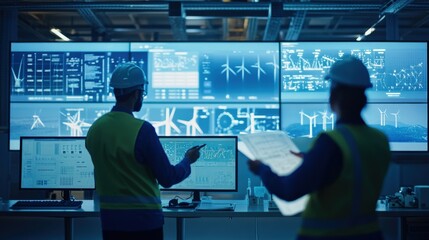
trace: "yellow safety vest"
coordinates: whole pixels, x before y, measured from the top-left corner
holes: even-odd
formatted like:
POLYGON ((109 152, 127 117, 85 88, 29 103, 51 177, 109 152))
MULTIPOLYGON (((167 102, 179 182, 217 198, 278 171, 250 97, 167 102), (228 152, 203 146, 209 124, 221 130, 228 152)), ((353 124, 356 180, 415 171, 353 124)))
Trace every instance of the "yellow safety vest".
POLYGON ((343 160, 343 166, 340 174, 337 180, 330 185, 322 189, 311 194, 305 210, 302 215, 303 219, 302 226, 299 234, 303 236, 323 237, 336 236, 349 236, 373 233, 379 231, 379 227, 375 211, 376 206, 390 159, 390 150, 387 137, 380 131, 365 125, 340 125, 335 130, 326 132, 341 149, 343 160))
POLYGON ((138 133, 144 122, 143 120, 137 119, 128 113, 120 112, 110 112, 96 120, 89 130, 86 139, 86 146, 91 156, 94 166, 96 190, 100 198, 100 208, 105 209, 145 209, 152 210, 161 209, 160 193, 158 183, 152 172, 144 165, 136 161, 135 156, 135 145, 138 133))

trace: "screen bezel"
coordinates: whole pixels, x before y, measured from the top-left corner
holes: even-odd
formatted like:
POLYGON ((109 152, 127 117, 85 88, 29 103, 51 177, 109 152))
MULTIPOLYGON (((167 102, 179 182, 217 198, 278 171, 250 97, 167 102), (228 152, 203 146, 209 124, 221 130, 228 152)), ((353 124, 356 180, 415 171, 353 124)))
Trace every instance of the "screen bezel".
POLYGON ((76 140, 76 139, 80 140, 84 140, 87 138, 82 136, 77 137, 67 136, 21 136, 20 139, 19 161, 19 167, 20 171, 19 172, 19 189, 22 190, 54 190, 67 191, 72 190, 76 191, 87 190, 96 190, 95 179, 94 177, 94 187, 92 188, 67 188, 63 187, 59 188, 52 188, 48 187, 42 188, 24 188, 22 185, 22 169, 23 171, 22 145, 23 141, 27 139, 53 139, 51 140, 60 139, 71 139, 76 140))
POLYGON ((238 136, 215 136, 211 135, 211 136, 200 135, 198 136, 159 136, 160 140, 162 138, 184 139, 196 139, 194 138, 203 139, 233 139, 235 143, 235 172, 234 170, 235 176, 234 181, 235 185, 234 189, 220 189, 198 188, 164 188, 160 187, 161 192, 162 191, 171 192, 185 192, 183 191, 190 192, 237 192, 238 190, 238 136))

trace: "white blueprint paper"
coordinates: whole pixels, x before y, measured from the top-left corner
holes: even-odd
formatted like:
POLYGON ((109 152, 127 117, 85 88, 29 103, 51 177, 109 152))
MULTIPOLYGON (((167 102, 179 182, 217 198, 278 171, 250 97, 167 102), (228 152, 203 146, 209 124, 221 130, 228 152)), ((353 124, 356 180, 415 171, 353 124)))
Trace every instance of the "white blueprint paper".
MULTIPOLYGON (((280 176, 284 176, 293 172, 302 163, 302 159, 290 153, 291 150, 296 152, 300 151, 286 133, 282 131, 271 131, 269 132, 264 132, 249 134, 245 134, 239 135, 239 139, 244 143, 240 146, 239 150, 251 160, 259 160, 270 167, 273 172, 280 176)), ((274 201, 282 214, 286 216, 294 215, 302 212, 309 197, 306 195, 292 202, 285 201, 275 196, 272 197, 274 201)))

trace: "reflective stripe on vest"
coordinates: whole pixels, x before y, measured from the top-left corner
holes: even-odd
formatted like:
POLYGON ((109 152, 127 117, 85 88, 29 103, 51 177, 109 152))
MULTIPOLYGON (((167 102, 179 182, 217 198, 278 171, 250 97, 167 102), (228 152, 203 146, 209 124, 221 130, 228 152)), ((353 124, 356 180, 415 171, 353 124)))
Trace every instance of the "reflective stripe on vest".
POLYGON ((349 129, 344 126, 337 126, 337 130, 340 132, 350 149, 353 167, 353 172, 354 176, 352 198, 352 204, 351 215, 345 218, 337 219, 314 219, 304 218, 302 223, 302 227, 310 229, 331 229, 351 227, 373 223, 377 220, 377 216, 360 216, 359 213, 361 209, 361 204, 360 200, 362 196, 362 167, 360 154, 358 150, 357 143, 349 129))
POLYGON ((351 133, 347 128, 343 126, 336 127, 344 138, 350 148, 353 164, 354 181, 353 182, 352 213, 352 217, 357 217, 361 208, 361 204, 360 200, 362 196, 362 167, 360 154, 357 148, 357 144, 351 133))
POLYGON ((101 209, 133 209, 160 210, 162 209, 158 184, 152 172, 148 166, 140 163, 135 159, 135 151, 134 147, 139 132, 144 121, 139 119, 135 119, 131 114, 120 112, 110 112, 96 120, 88 132, 86 146, 90 153, 94 164, 95 170, 96 188, 99 195, 101 209))
POLYGON ((159 197, 141 196, 100 196, 100 208, 105 209, 137 209, 144 210, 142 209, 151 210, 161 210, 161 200, 159 197))
POLYGON ((159 197, 141 196, 100 196, 100 202, 102 202, 108 204, 120 203, 137 204, 161 204, 161 201, 159 197))

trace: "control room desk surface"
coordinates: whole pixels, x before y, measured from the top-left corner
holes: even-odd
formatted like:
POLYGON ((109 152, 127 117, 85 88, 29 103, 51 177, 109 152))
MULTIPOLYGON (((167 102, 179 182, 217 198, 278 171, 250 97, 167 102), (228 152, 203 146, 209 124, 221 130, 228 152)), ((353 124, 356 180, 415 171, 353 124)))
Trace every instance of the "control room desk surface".
MULTIPOLYGON (((163 209, 166 218, 176 218, 177 239, 183 239, 184 233, 185 218, 222 217, 247 217, 252 218, 275 217, 283 217, 278 210, 269 210, 267 202, 262 206, 248 206, 247 202, 243 200, 212 200, 212 204, 234 204, 234 211, 198 211, 194 209, 163 209)), ((68 240, 73 239, 73 219, 87 217, 99 217, 99 205, 92 200, 84 200, 81 209, 75 210, 46 209, 30 210, 14 210, 9 208, 17 201, 15 200, 1 202, 0 209, 0 217, 51 217, 64 219, 65 239, 68 240)), ((387 208, 381 201, 376 210, 379 217, 396 217, 400 219, 401 225, 401 239, 406 239, 407 218, 420 217, 429 217, 429 209, 405 208, 387 208)), ((163 205, 167 205, 168 202, 163 201, 163 205)), ((291 217, 300 217, 296 215, 291 217)))

